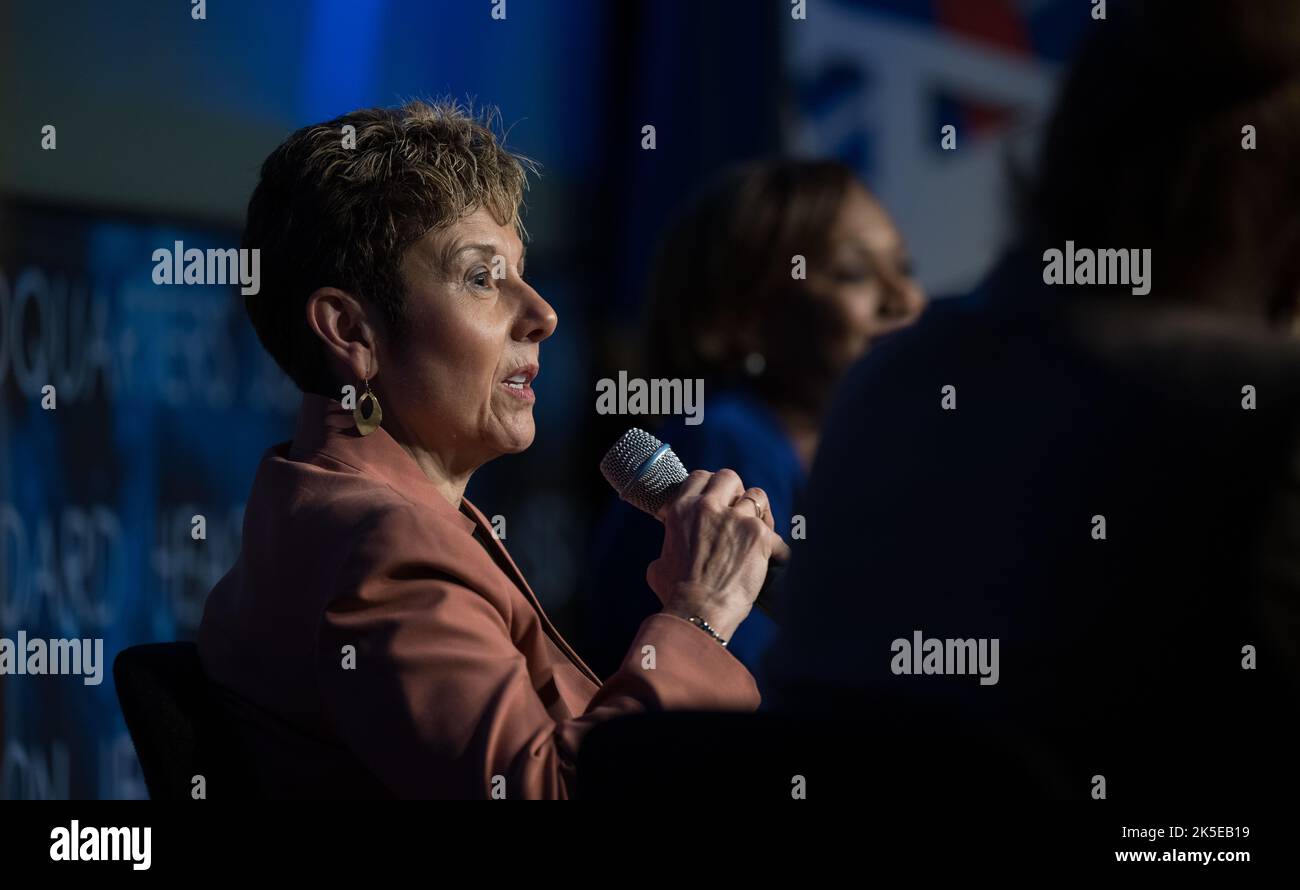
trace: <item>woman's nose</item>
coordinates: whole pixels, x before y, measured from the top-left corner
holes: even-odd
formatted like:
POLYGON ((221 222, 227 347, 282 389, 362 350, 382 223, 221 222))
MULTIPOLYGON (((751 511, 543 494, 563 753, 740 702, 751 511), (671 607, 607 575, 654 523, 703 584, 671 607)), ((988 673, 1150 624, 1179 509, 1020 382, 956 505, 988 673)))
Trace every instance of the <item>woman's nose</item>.
POLYGON ((879 309, 880 319, 896 327, 904 326, 914 321, 924 309, 927 301, 923 291, 913 279, 901 273, 896 273, 886 278, 885 294, 879 309))
POLYGON ((539 342, 552 335, 558 323, 558 317, 553 307, 535 290, 525 282, 520 281, 520 306, 513 333, 515 339, 539 342))

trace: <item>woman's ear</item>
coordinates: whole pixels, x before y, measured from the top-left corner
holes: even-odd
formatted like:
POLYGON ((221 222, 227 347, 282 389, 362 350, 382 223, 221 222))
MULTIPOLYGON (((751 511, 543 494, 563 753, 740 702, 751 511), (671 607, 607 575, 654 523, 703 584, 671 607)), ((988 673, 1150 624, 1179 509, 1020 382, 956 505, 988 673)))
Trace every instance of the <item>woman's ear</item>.
POLYGON ((370 379, 379 372, 375 332, 364 305, 350 293, 334 287, 322 287, 313 292, 306 301, 306 314, 309 327, 322 342, 327 359, 337 371, 344 371, 344 381, 370 379))

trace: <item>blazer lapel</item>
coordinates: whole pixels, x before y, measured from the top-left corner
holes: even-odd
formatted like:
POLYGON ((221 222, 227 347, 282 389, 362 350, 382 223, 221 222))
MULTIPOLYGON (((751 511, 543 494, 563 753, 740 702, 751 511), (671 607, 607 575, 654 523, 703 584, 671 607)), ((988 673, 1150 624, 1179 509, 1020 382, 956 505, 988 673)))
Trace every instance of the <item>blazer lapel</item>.
POLYGON ((476 526, 483 529, 509 569, 509 575, 539 616, 544 630, 556 645, 582 673, 599 687, 603 685, 599 677, 585 664, 550 621, 536 596, 508 552, 496 537, 486 517, 466 498, 461 497, 463 509, 457 511, 441 494, 404 449, 381 427, 365 438, 358 434, 351 411, 343 408, 338 400, 309 393, 304 395, 292 445, 295 451, 309 453, 318 451, 357 469, 375 475, 406 495, 440 512, 451 511, 467 533, 472 534, 476 526))
POLYGON ((462 503, 477 525, 486 533, 496 551, 504 557, 505 564, 509 566, 512 579, 520 589, 538 614, 548 635, 552 640, 588 678, 598 686, 603 685, 601 680, 582 660, 553 625, 523 574, 518 568, 508 551, 497 538, 488 520, 468 498, 462 498, 462 503))

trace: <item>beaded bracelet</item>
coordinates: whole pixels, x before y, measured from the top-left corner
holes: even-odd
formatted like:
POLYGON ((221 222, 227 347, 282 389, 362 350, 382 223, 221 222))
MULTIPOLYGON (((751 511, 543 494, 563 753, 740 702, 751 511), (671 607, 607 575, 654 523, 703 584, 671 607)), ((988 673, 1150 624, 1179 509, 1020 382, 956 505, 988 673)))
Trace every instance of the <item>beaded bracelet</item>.
POLYGON ((687 620, 707 633, 720 643, 723 647, 727 647, 727 641, 718 634, 704 619, 699 616, 693 616, 687 620))

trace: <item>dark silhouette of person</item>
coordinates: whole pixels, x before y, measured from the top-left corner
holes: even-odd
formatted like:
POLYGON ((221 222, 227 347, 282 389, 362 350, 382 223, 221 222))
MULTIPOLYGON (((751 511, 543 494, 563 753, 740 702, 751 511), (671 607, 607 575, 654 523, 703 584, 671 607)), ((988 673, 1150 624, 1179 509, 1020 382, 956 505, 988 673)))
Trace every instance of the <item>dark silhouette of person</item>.
POLYGON ((1019 240, 990 277, 969 298, 933 304, 920 322, 867 354, 849 373, 830 413, 807 490, 807 540, 795 541, 782 604, 787 616, 765 664, 773 704, 788 714, 873 724, 881 748, 859 756, 918 783, 939 768, 959 794, 978 789, 1085 799, 1283 798, 1297 791, 1294 715, 1300 689, 1300 349, 1294 334, 1300 276, 1300 9, 1285 3, 1152 2, 1112 8, 1069 74, 1024 199, 1019 240), (1151 250, 1150 287, 1048 285, 1044 254, 1067 243, 1093 250, 1151 250), (999 641, 997 683, 985 683, 944 654, 933 673, 897 662, 896 642, 919 633, 926 639, 999 641), (1025 772, 1008 778, 969 753, 993 749, 1025 772))

